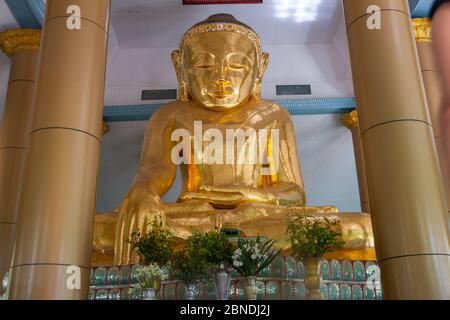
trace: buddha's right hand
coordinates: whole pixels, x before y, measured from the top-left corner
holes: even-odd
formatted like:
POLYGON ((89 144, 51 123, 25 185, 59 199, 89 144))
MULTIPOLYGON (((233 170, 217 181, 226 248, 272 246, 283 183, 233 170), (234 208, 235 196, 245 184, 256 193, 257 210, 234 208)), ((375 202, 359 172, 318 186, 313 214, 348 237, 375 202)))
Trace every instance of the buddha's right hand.
POLYGON ((155 218, 164 217, 164 211, 159 197, 148 192, 148 191, 141 188, 133 187, 128 193, 122 202, 119 208, 117 225, 116 230, 115 243, 114 264, 118 265, 134 263, 138 263, 138 257, 130 251, 132 251, 130 239, 132 233, 138 230, 142 233, 145 233, 155 218))

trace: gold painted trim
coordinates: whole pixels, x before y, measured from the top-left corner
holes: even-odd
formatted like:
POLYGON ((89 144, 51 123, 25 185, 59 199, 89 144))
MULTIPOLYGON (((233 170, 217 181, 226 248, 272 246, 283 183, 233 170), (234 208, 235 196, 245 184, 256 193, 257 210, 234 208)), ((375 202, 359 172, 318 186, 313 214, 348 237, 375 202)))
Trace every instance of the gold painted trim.
POLYGON ((217 32, 226 31, 235 32, 246 36, 252 40, 260 54, 262 51, 262 47, 261 42, 259 36, 255 32, 248 28, 244 26, 233 23, 226 22, 222 22, 218 23, 217 22, 213 23, 203 23, 192 28, 185 33, 180 44, 181 51, 184 47, 186 42, 195 36, 199 34, 210 32, 217 32))
POLYGON ((37 29, 12 29, 4 32, 0 33, 0 47, 4 53, 10 56, 19 51, 35 51, 39 50, 41 33, 41 30, 37 29))
POLYGON ((412 19, 413 23, 413 27, 415 38, 417 42, 430 42, 432 41, 431 32, 431 20, 428 18, 414 18, 416 19, 412 19))
POLYGON ((359 126, 359 122, 357 110, 354 110, 349 113, 345 114, 341 119, 342 124, 346 126, 349 129, 353 129, 359 126))

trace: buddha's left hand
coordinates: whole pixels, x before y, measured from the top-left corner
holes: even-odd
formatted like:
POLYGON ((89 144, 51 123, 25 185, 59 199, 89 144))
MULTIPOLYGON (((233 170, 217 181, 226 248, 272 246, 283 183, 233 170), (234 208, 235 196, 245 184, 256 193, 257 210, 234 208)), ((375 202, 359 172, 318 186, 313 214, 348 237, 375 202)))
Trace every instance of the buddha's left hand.
POLYGON ((305 205, 305 197, 303 189, 298 184, 287 182, 281 182, 270 186, 258 188, 233 186, 220 187, 212 186, 203 186, 199 188, 200 193, 205 193, 211 195, 219 195, 222 197, 229 197, 238 195, 240 202, 236 203, 238 205, 244 203, 260 203, 280 205, 305 205))
POLYGON ((235 204, 248 203, 265 203, 276 204, 276 200, 274 194, 267 189, 263 188, 239 187, 225 187, 205 186, 199 187, 200 193, 206 193, 211 195, 223 197, 227 198, 228 197, 232 198, 238 196, 240 202, 235 204))
POLYGON ((198 201, 207 202, 217 207, 222 207, 226 208, 231 207, 235 207, 240 204, 245 202, 242 195, 236 192, 216 192, 210 191, 212 192, 200 190, 199 192, 186 192, 181 195, 180 198, 181 201, 198 201))

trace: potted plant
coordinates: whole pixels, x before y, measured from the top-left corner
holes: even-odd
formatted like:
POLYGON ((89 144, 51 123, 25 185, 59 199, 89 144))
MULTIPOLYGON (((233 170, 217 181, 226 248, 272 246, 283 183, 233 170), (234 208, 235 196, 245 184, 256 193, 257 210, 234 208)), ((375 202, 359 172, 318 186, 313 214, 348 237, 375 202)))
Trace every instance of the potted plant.
POLYGON ((216 295, 218 300, 227 300, 230 288, 230 272, 231 258, 233 254, 233 248, 227 236, 218 230, 214 230, 204 233, 194 233, 187 241, 190 248, 199 254, 203 256, 203 260, 207 263, 209 268, 213 271, 216 282, 216 295))
POLYGON ((208 265, 205 259, 205 255, 201 252, 190 246, 188 241, 186 245, 174 253, 173 256, 171 266, 172 277, 176 279, 183 280, 185 284, 186 300, 194 300, 195 292, 195 286, 197 282, 207 280, 208 278, 207 273, 208 269, 208 265))
POLYGON ((303 261, 305 268, 305 285, 308 290, 307 299, 312 300, 322 300, 320 289, 322 281, 322 277, 320 271, 320 262, 325 253, 333 251, 334 249, 343 247, 345 242, 341 240, 342 235, 341 231, 342 227, 340 221, 336 219, 328 219, 324 217, 317 217, 305 215, 296 215, 289 224, 287 229, 292 249, 293 255, 298 259, 303 261))
POLYGON ((167 280, 167 276, 162 270, 159 265, 155 263, 150 264, 142 267, 137 274, 137 284, 132 285, 131 294, 132 295, 134 294, 136 289, 140 289, 142 293, 143 300, 156 300, 156 295, 161 285, 161 281, 167 280))
POLYGON ((274 259, 279 254, 280 250, 274 248, 275 241, 271 240, 266 240, 258 236, 257 238, 241 238, 238 240, 237 247, 233 252, 232 259, 233 266, 240 275, 245 278, 246 284, 246 295, 248 300, 256 300, 257 289, 256 284, 256 278, 262 270, 269 266, 274 259))
POLYGON ((173 240, 173 235, 169 229, 163 225, 162 219, 156 219, 152 222, 150 230, 143 234, 138 230, 132 233, 130 242, 133 250, 139 257, 142 265, 147 265, 155 263, 162 267, 169 263, 173 253, 172 249, 174 241, 173 240))
POLYGON ((171 231, 163 225, 162 219, 155 219, 151 224, 151 226, 147 232, 143 234, 138 230, 132 233, 130 241, 133 251, 139 256, 140 262, 143 266, 137 275, 138 284, 133 287, 132 293, 136 293, 138 289, 142 289, 144 300, 153 300, 160 289, 160 285, 161 281, 167 279, 168 275, 167 270, 163 270, 163 267, 170 262, 173 253, 172 249, 174 241, 171 231))

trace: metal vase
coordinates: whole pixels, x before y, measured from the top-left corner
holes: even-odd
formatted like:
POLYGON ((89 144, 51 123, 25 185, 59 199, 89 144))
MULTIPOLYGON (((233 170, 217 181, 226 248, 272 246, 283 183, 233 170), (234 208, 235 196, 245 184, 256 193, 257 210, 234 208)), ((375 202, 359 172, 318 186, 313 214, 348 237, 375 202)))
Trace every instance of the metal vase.
POLYGON ((156 292, 155 288, 144 288, 142 293, 143 295, 142 301, 143 300, 157 300, 156 296, 156 292))
POLYGON ((305 273, 305 286, 308 290, 306 297, 307 300, 322 300, 322 296, 320 290, 322 283, 322 277, 320 267, 321 258, 313 257, 309 257, 304 259, 305 273))
POLYGON ((194 284, 186 284, 185 287, 185 299, 188 300, 195 300, 195 293, 196 289, 194 284))
POLYGON ((216 299, 219 300, 228 300, 230 289, 230 283, 231 277, 229 271, 224 268, 220 268, 216 273, 215 275, 216 281, 216 299))
POLYGON ((257 300, 257 292, 256 277, 248 277, 245 279, 246 283, 245 291, 247 300, 257 300))

